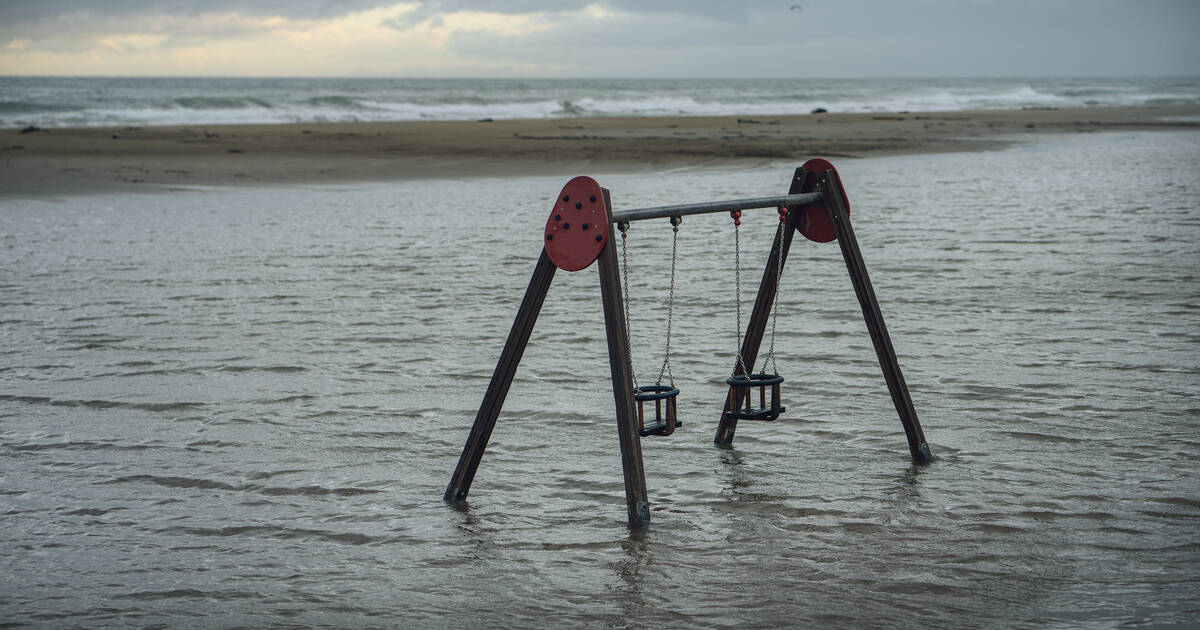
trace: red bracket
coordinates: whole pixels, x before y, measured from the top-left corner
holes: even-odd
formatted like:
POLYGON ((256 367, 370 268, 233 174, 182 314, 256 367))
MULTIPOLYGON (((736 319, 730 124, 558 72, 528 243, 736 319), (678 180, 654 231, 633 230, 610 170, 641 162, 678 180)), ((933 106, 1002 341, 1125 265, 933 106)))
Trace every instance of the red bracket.
POLYGON ((606 244, 609 232, 609 217, 600 185, 590 177, 580 176, 572 179, 563 188, 554 204, 546 224, 544 235, 544 245, 549 258, 557 267, 566 271, 577 271, 587 267, 598 258, 606 244))
MULTIPOLYGON (((835 240, 836 236, 828 210, 822 203, 802 207, 803 213, 798 219, 798 229, 807 238, 815 242, 825 243, 835 240)), ((802 167, 808 174, 800 193, 808 193, 817 191, 818 177, 826 171, 833 170, 836 175, 836 170, 831 163, 824 159, 814 158, 804 163, 802 167)), ((846 202, 846 210, 848 215, 850 211, 848 199, 838 176, 836 181, 842 197, 846 202)))

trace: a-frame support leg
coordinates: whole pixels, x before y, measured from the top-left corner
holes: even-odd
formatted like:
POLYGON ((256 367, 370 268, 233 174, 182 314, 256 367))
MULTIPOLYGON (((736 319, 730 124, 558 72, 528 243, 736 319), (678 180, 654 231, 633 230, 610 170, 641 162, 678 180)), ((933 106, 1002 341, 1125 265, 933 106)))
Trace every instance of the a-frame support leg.
MULTIPOLYGON (((611 224, 608 241, 598 260, 598 266, 608 342, 618 429, 630 527, 641 528, 648 526, 650 517, 639 430, 636 426, 632 382, 621 292, 611 224)), ((475 475, 556 270, 544 249, 536 267, 450 483, 444 496, 445 501, 458 502, 466 500, 475 475)), ((610 202, 605 190, 605 205, 610 202)))
POLYGON ((835 171, 830 170, 818 175, 818 186, 823 200, 830 214, 839 245, 844 258, 885 378, 892 399, 905 430, 912 457, 917 464, 926 464, 932 461, 933 457, 927 444, 883 319, 881 311, 870 281, 865 264, 850 221, 846 201, 841 194, 842 186, 835 171))
POLYGON ((453 476, 444 496, 444 500, 454 502, 465 501, 510 386, 557 268, 543 249, 483 400, 453 476))
MULTIPOLYGON (((646 486, 639 428, 636 421, 628 340, 624 317, 624 308, 614 244, 616 240, 611 223, 607 243, 597 260, 608 347, 627 504, 629 527, 636 529, 647 527, 650 521, 648 495, 646 486)), ((610 217, 612 213, 608 191, 604 190, 604 199, 610 217)))
MULTIPOLYGON (((786 260, 801 212, 790 211, 786 221, 780 223, 778 230, 784 231, 782 240, 777 232, 764 271, 753 309, 741 348, 741 355, 746 369, 753 369, 774 301, 777 287, 777 276, 786 260)), ((716 446, 731 447, 738 420, 729 416, 729 412, 740 407, 744 402, 744 396, 749 394, 748 388, 743 392, 730 387, 714 440, 716 446)), ((806 177, 811 176, 804 168, 797 168, 787 194, 795 194, 802 191, 806 177)), ((734 374, 744 374, 743 368, 735 359, 734 374)))

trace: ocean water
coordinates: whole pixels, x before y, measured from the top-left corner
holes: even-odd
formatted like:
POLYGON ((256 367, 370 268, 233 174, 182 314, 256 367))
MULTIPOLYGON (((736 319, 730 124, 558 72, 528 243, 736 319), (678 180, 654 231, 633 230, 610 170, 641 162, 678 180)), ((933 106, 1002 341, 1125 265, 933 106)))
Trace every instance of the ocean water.
MULTIPOLYGON (((741 424, 732 450, 711 444, 736 346, 732 227, 726 215, 687 217, 681 227, 671 357, 685 426, 672 437, 643 440, 653 523, 645 533, 628 531, 596 272, 558 272, 465 508, 441 500, 539 252, 544 218, 565 178, 474 179, 276 188, 198 188, 167 194, 115 194, 5 201, 0 207, 0 618, 4 627, 406 627, 461 628, 1089 627, 1192 626, 1200 619, 1200 136, 1192 132, 1067 135, 996 152, 841 161, 855 228, 936 462, 913 466, 836 245, 796 241, 782 282, 776 348, 788 412, 776 423, 741 424)), ((794 163, 759 167, 600 176, 617 209, 784 192, 794 163)), ((645 381, 663 353, 671 232, 665 221, 635 223, 629 237, 633 363, 645 381)), ((744 217, 741 266, 755 278, 769 250, 774 211, 744 217)))
POLYGON ((834 112, 885 112, 1181 104, 1200 104, 1200 78, 929 79, 821 80, 605 80, 279 79, 109 78, 0 77, 0 128, 24 127, 218 124, 422 120, 457 120, 603 116, 720 115, 765 115, 806 114, 819 107, 834 112))

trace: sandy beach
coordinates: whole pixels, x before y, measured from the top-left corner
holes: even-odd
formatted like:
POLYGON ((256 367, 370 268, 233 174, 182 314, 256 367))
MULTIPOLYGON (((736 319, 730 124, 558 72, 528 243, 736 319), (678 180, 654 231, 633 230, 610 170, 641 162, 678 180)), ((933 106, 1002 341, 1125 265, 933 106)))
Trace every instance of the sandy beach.
POLYGON ((1199 128, 1200 105, 877 114, 824 114, 759 117, 652 117, 366 123, 313 123, 269 125, 14 129, 0 130, 0 196, 10 196, 169 189, 176 186, 309 183, 625 171, 825 157, 849 158, 908 153, 974 151, 1000 148, 1036 134, 1127 130, 1199 128))

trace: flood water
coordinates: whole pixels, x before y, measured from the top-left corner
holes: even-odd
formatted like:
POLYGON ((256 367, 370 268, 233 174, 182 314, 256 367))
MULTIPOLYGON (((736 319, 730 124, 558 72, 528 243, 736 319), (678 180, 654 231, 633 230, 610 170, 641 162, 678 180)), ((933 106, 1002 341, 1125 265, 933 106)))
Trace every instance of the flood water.
MULTIPOLYGON (((0 627, 588 627, 643 628, 1166 626, 1200 621, 1200 133, 1167 132, 1063 136, 998 152, 835 161, 846 185, 864 257, 936 462, 913 466, 837 246, 796 240, 781 284, 775 350, 788 410, 777 423, 741 423, 732 450, 712 445, 737 342, 732 224, 726 215, 687 217, 681 227, 671 347, 683 427, 672 437, 642 440, 653 522, 645 533, 628 530, 596 267, 557 275, 464 509, 441 501, 541 248, 541 228, 564 178, 470 179, 327 187, 200 189, 171 193, 0 201, 0 627)), ((746 169, 596 176, 619 208, 785 193, 794 163, 746 169)), ((628 236, 634 366, 642 382, 654 380, 663 357, 671 227, 664 221, 635 223, 628 236)), ((745 318, 770 244, 775 212, 747 212, 740 236, 745 318)))

